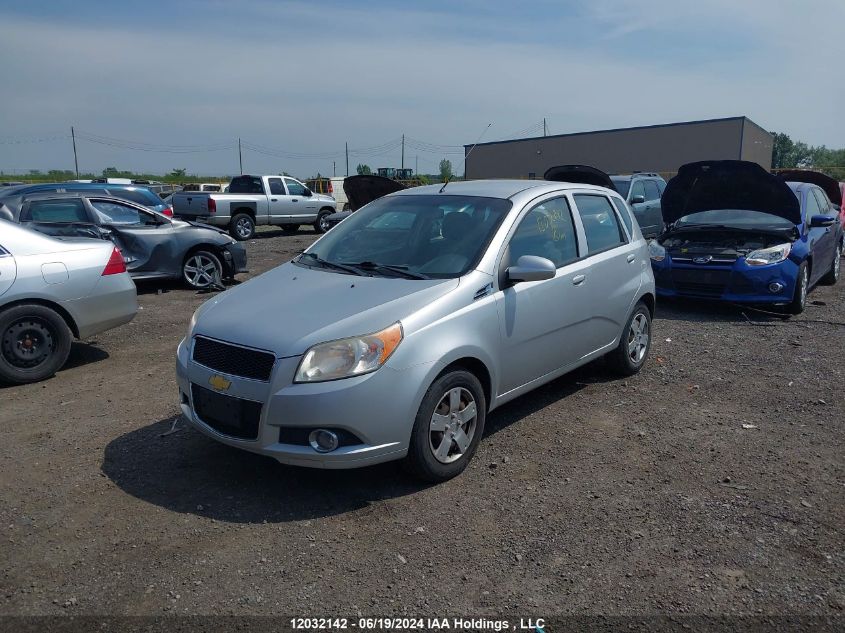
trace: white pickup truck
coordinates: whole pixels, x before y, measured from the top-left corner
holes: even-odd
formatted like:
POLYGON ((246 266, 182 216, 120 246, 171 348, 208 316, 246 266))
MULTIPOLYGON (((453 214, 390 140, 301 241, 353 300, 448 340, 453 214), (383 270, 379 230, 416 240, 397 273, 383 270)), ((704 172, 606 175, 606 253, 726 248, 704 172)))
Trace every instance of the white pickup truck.
POLYGON ((228 193, 178 192, 173 194, 172 201, 174 216, 227 228, 235 240, 247 240, 253 237, 256 225, 279 225, 285 233, 294 233, 302 224, 311 224, 319 232, 324 232, 331 227, 325 219, 336 211, 336 201, 332 197, 314 193, 298 180, 287 176, 269 175, 261 176, 243 175, 231 179, 228 193))

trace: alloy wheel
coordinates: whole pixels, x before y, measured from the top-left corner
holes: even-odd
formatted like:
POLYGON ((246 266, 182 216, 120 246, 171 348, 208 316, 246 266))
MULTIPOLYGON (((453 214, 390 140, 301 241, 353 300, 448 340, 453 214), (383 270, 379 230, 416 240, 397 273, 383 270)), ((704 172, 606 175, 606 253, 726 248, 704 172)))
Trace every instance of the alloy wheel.
POLYGON ((244 239, 248 238, 252 232, 252 225, 249 219, 244 217, 237 220, 235 224, 235 230, 240 237, 244 239))
POLYGON ((838 281, 840 272, 841 256, 841 251, 837 248, 834 255, 833 267, 832 270, 834 282, 838 281))
POLYGON ((806 304, 806 300, 808 292, 808 278, 809 276, 806 268, 804 268, 800 281, 800 290, 799 288, 800 296, 800 304, 802 307, 806 304))
POLYGON ((646 315, 641 312, 634 316, 631 322, 628 335, 628 352, 630 360, 637 366, 643 361, 647 351, 649 342, 649 323, 646 315))
POLYGON ((328 219, 329 215, 322 215, 319 219, 319 227, 322 232, 327 232, 331 227, 328 219))
POLYGON ((206 254, 199 253, 190 257, 186 262, 184 268, 184 275, 187 282, 192 286, 198 288, 204 288, 219 282, 219 275, 218 264, 206 254))
POLYGON ((472 395, 466 388, 456 387, 444 394, 436 407, 430 421, 429 446, 436 460, 445 464, 452 463, 462 458, 471 445, 476 432, 478 412, 476 402, 472 395))
POLYGON ((54 338, 55 334, 49 324, 38 318, 27 318, 11 324, 2 335, 2 353, 5 360, 15 367, 21 369, 31 369, 40 365, 48 359, 54 350, 54 338))

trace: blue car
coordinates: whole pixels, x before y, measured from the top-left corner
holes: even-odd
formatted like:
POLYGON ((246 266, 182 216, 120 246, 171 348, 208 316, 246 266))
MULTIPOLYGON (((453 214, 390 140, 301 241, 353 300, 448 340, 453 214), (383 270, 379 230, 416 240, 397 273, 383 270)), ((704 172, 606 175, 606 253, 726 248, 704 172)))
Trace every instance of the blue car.
POLYGON ((174 215, 171 207, 152 191, 143 185, 136 185, 84 182, 61 182, 59 183, 47 183, 25 184, 0 189, 0 204, 4 204, 7 199, 11 202, 10 207, 20 204, 25 196, 36 193, 71 193, 95 195, 109 195, 136 203, 170 217, 174 215))
POLYGON ((666 227, 659 237, 649 244, 658 295, 664 297, 687 297, 738 303, 783 306, 795 315, 805 309, 808 292, 818 283, 834 284, 838 281, 843 234, 830 201, 821 186, 806 182, 790 182, 769 173, 757 164, 744 161, 704 161, 684 165, 668 184, 662 198, 662 212, 666 227))

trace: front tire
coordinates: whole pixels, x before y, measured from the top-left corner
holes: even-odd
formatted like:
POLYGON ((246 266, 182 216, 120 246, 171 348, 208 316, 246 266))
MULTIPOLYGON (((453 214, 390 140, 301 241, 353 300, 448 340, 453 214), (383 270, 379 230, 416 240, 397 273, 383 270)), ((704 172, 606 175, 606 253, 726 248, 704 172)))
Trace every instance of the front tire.
POLYGON ((0 313, 0 380, 14 384, 23 384, 37 382, 53 376, 65 363, 69 355, 73 336, 67 324, 61 316, 53 310, 45 306, 34 304, 24 304, 12 307, 0 313))
POLYGON ((465 469, 475 452, 483 434, 486 416, 486 401, 483 389, 477 377, 466 370, 457 369, 442 375, 435 380, 424 397, 414 422, 409 449, 404 465, 411 474, 425 481, 439 483, 455 477, 465 469))
POLYGON ((830 268, 826 275, 820 280, 827 285, 835 285, 839 279, 841 259, 841 248, 835 248, 833 260, 830 268))
POLYGON ((183 279, 190 288, 201 290, 222 284, 223 268, 221 261, 214 253, 204 250, 199 250, 189 254, 183 265, 183 279))
POLYGON ((245 241, 251 239, 255 234, 255 221, 249 214, 243 213, 238 213, 230 220, 230 235, 235 239, 239 241, 245 241))
POLYGON ((617 348, 607 356, 608 366, 613 372, 623 376, 631 376, 639 372, 646 362, 651 342, 651 326, 652 322, 651 313, 647 305, 639 301, 629 317, 617 348))
POLYGON ((315 230, 319 233, 326 233, 331 227, 328 221, 328 217, 333 214, 332 212, 326 211, 321 211, 318 215, 317 219, 314 225, 315 230))
POLYGON ((800 314, 805 310, 806 306, 807 297, 809 290, 809 270, 805 261, 800 266, 796 280, 796 284, 793 298, 788 307, 788 311, 792 314, 800 314))

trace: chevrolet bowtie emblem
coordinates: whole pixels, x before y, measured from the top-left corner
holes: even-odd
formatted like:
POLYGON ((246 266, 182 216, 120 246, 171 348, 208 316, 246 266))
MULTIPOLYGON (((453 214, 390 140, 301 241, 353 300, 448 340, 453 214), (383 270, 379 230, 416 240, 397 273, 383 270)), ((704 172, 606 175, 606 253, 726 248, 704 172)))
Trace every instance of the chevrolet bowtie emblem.
POLYGON ((215 390, 220 391, 227 391, 231 385, 231 381, 227 380, 227 379, 220 375, 214 375, 209 379, 209 383, 215 390))

